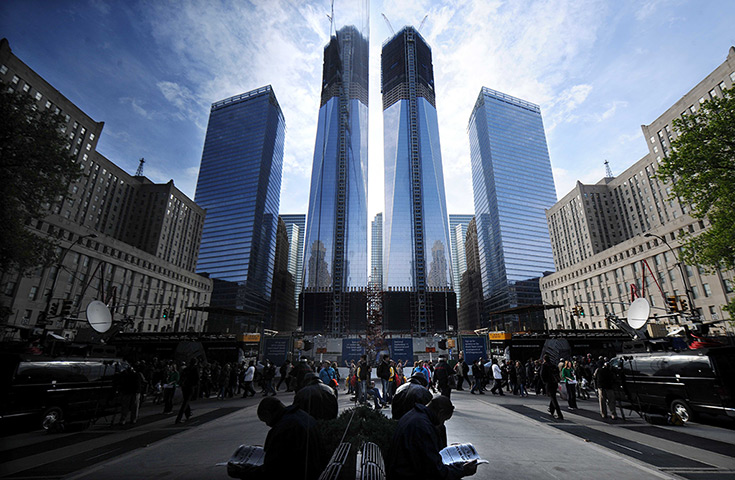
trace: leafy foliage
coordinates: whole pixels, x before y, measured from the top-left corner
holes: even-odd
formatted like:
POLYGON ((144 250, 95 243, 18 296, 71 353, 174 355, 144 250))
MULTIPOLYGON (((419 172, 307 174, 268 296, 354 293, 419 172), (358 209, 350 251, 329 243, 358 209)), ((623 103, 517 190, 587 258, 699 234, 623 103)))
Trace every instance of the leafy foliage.
MULTIPOLYGON (((704 265, 713 268, 735 269, 735 90, 724 90, 722 98, 715 98, 702 104, 696 112, 674 120, 673 125, 680 135, 672 142, 673 152, 662 161, 657 173, 659 177, 673 179, 673 194, 692 206, 692 215, 698 218, 707 218, 711 226, 698 235, 687 235, 683 237, 683 257, 687 263, 704 265)), ((727 307, 731 314, 735 314, 735 299, 727 307)))
POLYGON ((369 441, 379 446, 385 458, 398 421, 389 418, 379 412, 364 406, 345 410, 336 419, 319 421, 319 427, 325 445, 330 456, 337 447, 348 425, 349 429, 344 437, 353 447, 353 453, 365 442, 369 441))
POLYGON ((52 263, 57 242, 52 238, 39 235, 26 227, 33 221, 45 217, 48 213, 49 206, 66 193, 69 183, 77 180, 80 172, 68 148, 68 142, 63 132, 64 119, 59 115, 45 110, 37 110, 33 99, 28 94, 10 92, 7 85, 0 81, 0 179, 0 225, 0 270, 16 269, 23 272, 38 266, 52 263))

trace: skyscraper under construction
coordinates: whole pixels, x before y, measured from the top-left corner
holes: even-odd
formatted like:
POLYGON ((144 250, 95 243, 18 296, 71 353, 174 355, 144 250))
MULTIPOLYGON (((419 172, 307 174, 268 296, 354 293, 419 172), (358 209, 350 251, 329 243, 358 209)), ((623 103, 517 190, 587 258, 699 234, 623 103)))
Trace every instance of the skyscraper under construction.
MULTIPOLYGON (((341 334, 365 329, 365 292, 368 274, 367 259, 368 63, 368 42, 367 27, 346 25, 334 33, 324 51, 323 79, 313 164, 305 243, 303 294, 300 304, 302 328, 305 332, 316 331, 332 334, 341 334)), ((362 13, 367 20, 367 12, 362 13)))
POLYGON ((385 209, 383 239, 383 329, 389 331, 410 331, 421 335, 456 327, 456 299, 452 286, 449 232, 435 98, 433 67, 431 49, 415 28, 409 26, 404 28, 384 44, 381 58, 384 132, 385 190, 385 209))

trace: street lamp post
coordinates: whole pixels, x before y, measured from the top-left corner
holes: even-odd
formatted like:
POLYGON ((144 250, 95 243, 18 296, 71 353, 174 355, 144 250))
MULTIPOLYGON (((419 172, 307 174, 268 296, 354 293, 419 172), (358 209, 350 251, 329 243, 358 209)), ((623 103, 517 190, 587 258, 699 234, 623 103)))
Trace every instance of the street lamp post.
POLYGON ((689 306, 694 316, 697 316, 695 306, 692 297, 690 293, 690 288, 688 278, 679 258, 679 257, 671 246, 664 237, 649 232, 644 234, 644 237, 653 237, 657 238, 663 242, 673 254, 677 265, 680 271, 681 276, 689 306))
POLYGON ((63 263, 66 256, 73 247, 86 238, 96 238, 97 234, 92 233, 80 237, 63 250, 59 260, 56 266, 56 270, 46 301, 46 305, 44 311, 44 323, 43 327, 44 333, 44 337, 47 330, 49 312, 55 289, 58 279, 60 270, 63 268, 63 263))

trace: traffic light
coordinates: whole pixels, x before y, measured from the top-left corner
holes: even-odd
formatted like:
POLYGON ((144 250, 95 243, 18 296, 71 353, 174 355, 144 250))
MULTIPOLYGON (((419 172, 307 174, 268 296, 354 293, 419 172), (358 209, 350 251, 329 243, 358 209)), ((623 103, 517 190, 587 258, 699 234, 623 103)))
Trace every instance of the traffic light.
POLYGON ((303 345, 303 349, 304 351, 308 351, 312 349, 313 347, 313 342, 308 340, 304 340, 303 345))
POLYGON ((689 309, 687 299, 682 298, 681 300, 680 298, 680 311, 683 312, 687 312, 689 309))
POLYGON ((165 319, 167 318, 169 314, 169 310, 167 309, 163 309, 162 314, 162 318, 165 319))
POLYGON ((70 300, 63 300, 60 315, 62 317, 70 316, 72 307, 73 302, 70 300))
POLYGON ((442 339, 438 341, 438 345, 440 349, 445 350, 447 349, 447 341, 446 339, 442 339))
POLYGON ((578 306, 574 306, 573 309, 572 314, 573 312, 573 316, 579 316, 580 311, 580 307, 578 306))
POLYGON ((585 315, 584 307, 582 306, 581 305, 578 309, 578 312, 580 317, 584 317, 585 315))
POLYGON ((55 303, 52 303, 48 313, 48 315, 52 316, 52 317, 56 315, 58 310, 58 302, 53 302, 55 303))
POLYGON ((671 312, 678 312, 679 310, 677 302, 677 297, 675 296, 668 296, 666 300, 668 305, 671 312))

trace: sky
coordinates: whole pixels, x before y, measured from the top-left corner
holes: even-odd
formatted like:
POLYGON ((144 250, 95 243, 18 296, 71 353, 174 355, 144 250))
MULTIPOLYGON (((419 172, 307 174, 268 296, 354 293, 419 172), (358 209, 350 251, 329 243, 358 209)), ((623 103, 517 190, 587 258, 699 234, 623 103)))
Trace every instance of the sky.
MULTIPOLYGON (((382 103, 380 91, 380 51, 382 44, 404 25, 417 26, 432 48, 436 97, 448 213, 474 213, 467 123, 482 86, 538 104, 541 108, 558 199, 570 191, 577 181, 595 183, 605 176, 604 160, 617 175, 645 155, 647 148, 639 125, 650 123, 726 59, 729 46, 735 45, 735 2, 728 0, 557 0, 519 1, 469 0, 421 1, 388 0, 370 3, 369 219, 384 209, 383 188, 382 103)), ((92 0, 5 0, 0 3, 0 36, 7 38, 14 53, 96 121, 106 122, 97 150, 132 175, 141 157, 146 159, 144 174, 156 183, 173 180, 178 188, 193 199, 211 103, 271 84, 287 121, 280 212, 306 213, 320 95, 323 50, 330 36, 331 1, 246 0, 114 1, 92 0)), ((339 28, 347 10, 358 1, 334 0, 334 19, 339 28)))

